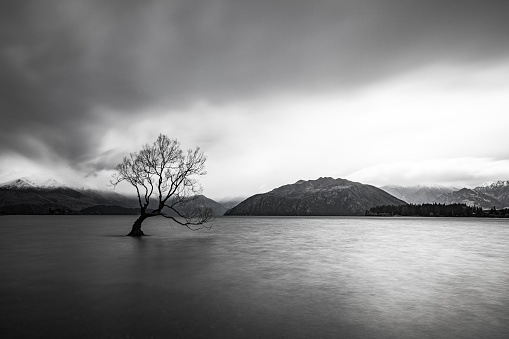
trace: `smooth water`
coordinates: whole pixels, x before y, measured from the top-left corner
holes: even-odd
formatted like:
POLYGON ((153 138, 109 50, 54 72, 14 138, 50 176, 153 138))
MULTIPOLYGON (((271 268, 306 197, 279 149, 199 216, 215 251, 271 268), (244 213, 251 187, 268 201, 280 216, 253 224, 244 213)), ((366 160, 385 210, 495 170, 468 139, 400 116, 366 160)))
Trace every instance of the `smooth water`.
POLYGON ((179 226, 171 226, 166 219, 150 219, 142 227, 149 236, 139 239, 124 236, 134 220, 134 216, 2 216, 0 220, 0 337, 5 338, 109 337, 114 338, 214 338, 509 338, 509 220, 458 218, 371 218, 365 217, 291 218, 226 217, 215 219, 213 229, 193 232, 179 226))

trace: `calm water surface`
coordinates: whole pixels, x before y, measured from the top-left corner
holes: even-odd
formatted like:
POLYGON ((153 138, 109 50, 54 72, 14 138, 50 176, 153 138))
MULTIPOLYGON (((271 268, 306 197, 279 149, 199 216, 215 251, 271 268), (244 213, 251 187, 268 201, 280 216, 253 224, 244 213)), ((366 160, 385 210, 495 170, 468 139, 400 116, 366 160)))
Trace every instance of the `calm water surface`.
POLYGON ((216 219, 212 230, 192 231, 168 224, 165 219, 151 219, 143 227, 150 236, 139 239, 125 237, 135 216, 2 216, 0 220, 0 303, 1 317, 0 337, 5 338, 69 337, 138 338, 194 338, 509 338, 509 220, 438 218, 255 218, 226 217, 216 219))

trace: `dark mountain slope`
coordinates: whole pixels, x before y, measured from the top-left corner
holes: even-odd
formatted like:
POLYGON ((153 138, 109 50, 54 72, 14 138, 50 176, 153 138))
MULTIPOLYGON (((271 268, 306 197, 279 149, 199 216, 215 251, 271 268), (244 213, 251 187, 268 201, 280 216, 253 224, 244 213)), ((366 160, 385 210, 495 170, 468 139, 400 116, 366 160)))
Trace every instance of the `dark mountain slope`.
MULTIPOLYGON (((0 186, 0 214, 109 214, 113 215, 120 214, 135 214, 139 213, 139 206, 137 198, 123 195, 112 191, 103 191, 88 189, 80 189, 65 187, 36 187, 22 184, 17 182, 17 186, 12 184, 0 186)), ((181 208, 211 208, 216 216, 222 216, 226 210, 226 208, 212 200, 202 195, 200 195, 181 208)))
MULTIPOLYGON (((214 216, 222 216, 226 212, 226 208, 222 205, 211 199, 203 195, 198 195, 187 203, 182 205, 177 208, 177 210, 182 211, 186 211, 186 209, 194 210, 195 209, 203 209, 208 208, 212 209, 214 216)), ((163 209, 163 211, 168 214, 172 216, 177 216, 177 213, 167 208, 163 209)))
POLYGON ((364 215, 365 211, 371 207, 382 205, 395 205, 406 204, 405 202, 376 187, 342 179, 324 178, 306 181, 301 180, 293 184, 285 185, 264 194, 257 194, 247 199, 228 211, 225 215, 306 216, 358 215, 364 215))
POLYGON ((47 188, 41 187, 15 188, 6 188, 0 187, 0 206, 18 205, 22 204, 27 205, 49 205, 62 206, 72 210, 78 211, 82 209, 96 205, 115 205, 127 207, 136 207, 136 201, 114 192, 105 192, 89 190, 81 190, 64 187, 51 187, 47 188))

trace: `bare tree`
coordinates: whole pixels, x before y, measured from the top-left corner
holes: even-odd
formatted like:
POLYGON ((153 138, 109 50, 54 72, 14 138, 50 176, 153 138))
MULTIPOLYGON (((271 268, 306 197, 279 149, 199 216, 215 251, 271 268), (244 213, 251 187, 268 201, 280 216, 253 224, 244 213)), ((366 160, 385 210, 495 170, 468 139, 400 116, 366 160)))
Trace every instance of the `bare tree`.
POLYGON ((151 145, 145 144, 139 152, 130 153, 130 157, 124 157, 123 161, 115 167, 118 173, 114 174, 111 184, 115 187, 121 182, 125 181, 132 185, 136 191, 140 208, 140 215, 133 225, 129 236, 141 236, 145 235, 141 229, 142 222, 149 217, 161 216, 170 219, 181 225, 185 226, 192 230, 203 228, 211 228, 205 224, 213 215, 211 208, 191 208, 189 202, 197 197, 202 190, 195 176, 206 175, 205 166, 206 157, 198 147, 194 150, 189 149, 185 152, 181 150, 180 143, 175 139, 171 139, 165 135, 160 134, 155 142, 151 145), (172 211, 170 215, 167 211, 172 211))

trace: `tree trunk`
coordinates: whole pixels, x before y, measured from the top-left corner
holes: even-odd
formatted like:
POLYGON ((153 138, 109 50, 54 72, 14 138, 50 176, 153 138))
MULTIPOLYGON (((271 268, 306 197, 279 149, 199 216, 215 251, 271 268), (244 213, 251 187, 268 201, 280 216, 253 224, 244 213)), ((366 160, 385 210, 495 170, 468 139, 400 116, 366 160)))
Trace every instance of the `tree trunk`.
POLYGON ((141 229, 142 222, 147 218, 147 216, 143 214, 139 216, 139 218, 134 222, 131 232, 127 235, 130 236, 134 236, 136 237, 145 236, 144 232, 141 229))

